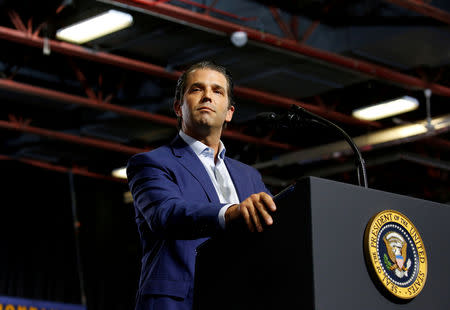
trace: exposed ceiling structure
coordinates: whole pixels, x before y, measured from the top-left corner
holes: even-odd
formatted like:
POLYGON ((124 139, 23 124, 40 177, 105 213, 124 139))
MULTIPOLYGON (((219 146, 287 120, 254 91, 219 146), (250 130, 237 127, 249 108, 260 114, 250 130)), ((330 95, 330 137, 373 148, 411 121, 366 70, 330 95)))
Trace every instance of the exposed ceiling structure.
POLYGON ((258 168, 274 194, 305 174, 356 183, 354 157, 339 132, 328 129, 304 126, 300 128, 268 128, 255 121, 256 114, 269 111, 282 114, 296 104, 334 123, 350 135, 359 146, 366 161, 369 187, 444 202, 450 202, 449 168, 450 130, 450 5, 449 1, 388 0, 340 1, 336 0, 274 1, 207 0, 203 1, 174 0, 62 1, 2 1, 0 72, 1 117, 0 122, 1 147, 0 158, 6 161, 16 161, 58 171, 69 171, 92 178, 124 182, 110 177, 111 170, 123 166, 132 154, 157 147, 171 140, 177 130, 172 106, 175 82, 181 72, 189 65, 203 59, 210 59, 227 66, 234 75, 237 111, 223 138, 229 155, 258 168), (131 13, 135 21, 131 27, 79 46, 57 40, 54 35, 57 29, 110 9, 131 13), (351 116, 353 109, 406 95, 414 97, 420 101, 419 110, 378 121, 361 121, 351 116), (236 31, 245 31, 249 41, 242 47, 235 46, 229 38, 236 31), (425 89, 431 90, 431 97, 425 97, 425 89), (418 131, 404 134, 414 126, 418 131))
POLYGON ((229 68, 235 80, 236 114, 222 136, 229 155, 259 169, 268 187, 276 194, 302 176, 316 176, 354 184, 358 183, 354 154, 339 130, 303 122, 291 128, 284 126, 267 126, 255 118, 259 113, 274 112, 284 117, 295 105, 327 120, 348 134, 359 147, 366 164, 368 187, 443 203, 450 203, 450 103, 450 2, 446 0, 308 0, 286 1, 260 0, 52 0, 46 1, 0 0, 0 140, 0 166, 5 176, 0 216, 3 220, 0 230, 0 295, 88 305, 90 309, 132 309, 139 276, 139 242, 125 180, 111 176, 111 170, 125 166, 131 154, 152 149, 170 141, 177 132, 175 115, 172 109, 175 83, 181 72, 191 64, 204 59, 213 60, 229 68), (110 9, 126 12, 134 17, 133 26, 79 46, 58 40, 55 35, 58 29, 110 9), (377 121, 362 121, 351 116, 354 109, 406 95, 416 98, 420 104, 418 110, 377 121), (245 32, 249 41, 239 48, 230 39, 237 30, 245 32))

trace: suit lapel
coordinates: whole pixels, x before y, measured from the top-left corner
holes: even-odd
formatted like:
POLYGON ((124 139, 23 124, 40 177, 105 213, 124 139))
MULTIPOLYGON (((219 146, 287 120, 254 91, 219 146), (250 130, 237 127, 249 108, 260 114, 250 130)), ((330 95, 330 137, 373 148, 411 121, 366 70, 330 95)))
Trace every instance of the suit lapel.
POLYGON ((251 195, 250 190, 249 191, 250 184, 246 184, 249 182, 245 182, 243 178, 238 176, 242 176, 242 171, 239 171, 238 167, 234 166, 232 161, 225 157, 225 163, 231 178, 234 184, 239 200, 240 201, 242 201, 251 195))
POLYGON ((207 195, 210 201, 220 203, 220 201, 213 184, 211 181, 209 176, 201 161, 190 147, 184 141, 178 134, 172 142, 171 141, 171 146, 176 159, 181 165, 185 167, 188 172, 200 183, 207 195))

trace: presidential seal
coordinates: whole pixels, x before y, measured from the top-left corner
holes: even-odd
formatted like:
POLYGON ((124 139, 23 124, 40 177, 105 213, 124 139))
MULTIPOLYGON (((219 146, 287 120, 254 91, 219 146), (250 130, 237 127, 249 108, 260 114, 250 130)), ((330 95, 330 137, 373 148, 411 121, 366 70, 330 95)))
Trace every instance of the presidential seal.
POLYGON ((397 298, 406 299, 411 299, 417 296, 424 287, 427 276, 427 258, 424 244, 418 231, 411 221, 404 215, 397 211, 391 210, 385 210, 375 215, 369 222, 365 231, 364 242, 364 249, 366 260, 368 267, 375 279, 379 281, 386 290, 397 298))

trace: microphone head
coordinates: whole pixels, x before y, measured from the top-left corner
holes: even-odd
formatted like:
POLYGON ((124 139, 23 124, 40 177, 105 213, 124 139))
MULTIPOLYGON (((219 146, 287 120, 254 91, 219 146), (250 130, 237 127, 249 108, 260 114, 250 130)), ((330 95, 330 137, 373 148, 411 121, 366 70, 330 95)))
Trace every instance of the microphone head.
POLYGON ((272 128, 285 129, 296 129, 305 127, 309 127, 315 123, 310 116, 306 113, 305 113, 303 108, 294 106, 290 110, 282 114, 278 114, 274 112, 263 112, 256 115, 255 120, 263 126, 267 126, 272 128))
POLYGON ((288 119, 287 120, 287 115, 280 115, 274 112, 263 112, 258 114, 257 114, 255 120, 256 118, 257 123, 265 127, 280 129, 286 129, 290 128, 291 125, 288 119))
POLYGON ((256 115, 256 120, 258 121, 265 122, 269 122, 269 123, 277 120, 277 114, 273 112, 263 112, 256 115))

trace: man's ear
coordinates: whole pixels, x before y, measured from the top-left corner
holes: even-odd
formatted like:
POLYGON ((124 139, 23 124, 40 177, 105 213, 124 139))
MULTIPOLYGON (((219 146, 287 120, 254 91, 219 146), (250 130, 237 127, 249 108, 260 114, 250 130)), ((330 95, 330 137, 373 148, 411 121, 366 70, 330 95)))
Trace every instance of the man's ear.
POLYGON ((178 100, 173 103, 173 107, 174 111, 177 116, 178 117, 182 117, 181 106, 180 102, 178 100))
POLYGON ((233 116, 235 109, 235 108, 232 104, 228 109, 227 114, 225 120, 226 122, 230 122, 233 116))

